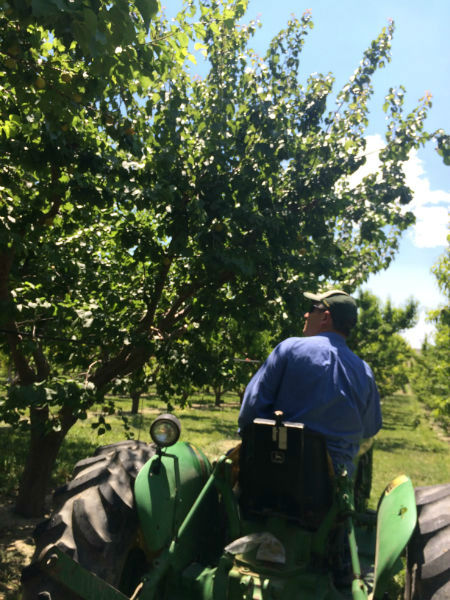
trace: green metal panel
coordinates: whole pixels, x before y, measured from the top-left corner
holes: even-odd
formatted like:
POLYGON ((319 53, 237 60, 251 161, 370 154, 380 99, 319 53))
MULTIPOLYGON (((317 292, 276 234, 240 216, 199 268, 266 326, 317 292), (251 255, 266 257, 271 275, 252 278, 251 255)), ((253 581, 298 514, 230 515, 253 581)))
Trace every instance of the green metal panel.
POLYGON ((48 573, 49 577, 57 581, 78 597, 88 600, 129 600, 126 596, 103 580, 80 565, 66 554, 56 547, 51 547, 40 560, 40 568, 44 571, 48 573))
POLYGON ((388 485, 381 498, 378 510, 376 554, 375 561, 375 585, 373 595, 374 599, 382 598, 388 582, 395 573, 397 569, 398 560, 409 540, 415 527, 417 515, 414 490, 410 479, 404 474, 395 479, 388 485))
POLYGON ((186 442, 178 442, 162 455, 161 459, 157 456, 152 457, 140 471, 136 480, 134 492, 143 535, 149 552, 156 553, 169 544, 176 535, 178 528, 197 497, 211 471, 211 466, 204 454, 186 442))

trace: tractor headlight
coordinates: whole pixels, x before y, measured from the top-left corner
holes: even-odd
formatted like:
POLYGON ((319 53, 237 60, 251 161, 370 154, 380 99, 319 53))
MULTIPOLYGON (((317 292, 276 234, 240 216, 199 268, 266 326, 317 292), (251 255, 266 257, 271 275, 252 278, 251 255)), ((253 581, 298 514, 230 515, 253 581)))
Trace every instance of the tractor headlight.
POLYGON ((160 447, 167 447, 176 443, 180 436, 181 428, 181 424, 177 417, 171 414, 163 414, 156 418, 150 428, 150 436, 155 444, 160 447))

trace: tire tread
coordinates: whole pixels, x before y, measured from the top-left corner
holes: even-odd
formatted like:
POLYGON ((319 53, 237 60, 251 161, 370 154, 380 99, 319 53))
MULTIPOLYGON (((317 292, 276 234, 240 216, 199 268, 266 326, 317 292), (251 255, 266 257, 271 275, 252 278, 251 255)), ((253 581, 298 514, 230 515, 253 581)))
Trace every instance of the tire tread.
POLYGON ((418 515, 416 527, 407 549, 407 566, 405 596, 405 600, 448 600, 450 596, 450 530, 448 510, 450 499, 450 484, 442 484, 434 486, 428 486, 415 489, 418 515))
POLYGON ((138 521, 134 503, 134 481, 140 469, 155 453, 155 447, 142 442, 127 441, 98 448, 93 456, 77 462, 74 468, 74 477, 70 482, 56 490, 54 496, 55 510, 51 517, 38 524, 34 533, 36 548, 31 564, 22 571, 23 600, 36 600, 40 594, 46 594, 53 600, 66 600, 73 597, 63 586, 52 580, 40 570, 38 560, 42 553, 51 546, 56 546, 89 570, 113 585, 118 585, 128 549, 133 542, 137 533, 138 521))

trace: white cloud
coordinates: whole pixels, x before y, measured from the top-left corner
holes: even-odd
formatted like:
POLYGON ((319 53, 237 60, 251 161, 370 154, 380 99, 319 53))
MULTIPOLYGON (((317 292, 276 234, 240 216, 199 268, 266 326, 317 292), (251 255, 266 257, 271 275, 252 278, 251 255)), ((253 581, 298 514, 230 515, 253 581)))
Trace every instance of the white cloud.
MULTIPOLYGON (((413 201, 406 207, 416 215, 416 222, 409 232, 409 237, 415 246, 421 248, 433 248, 439 246, 445 246, 448 232, 448 216, 450 208, 450 193, 443 190, 432 190, 423 165, 423 161, 419 158, 416 150, 412 150, 408 160, 404 165, 405 181, 413 192, 413 201)), ((365 153, 366 163, 356 173, 349 178, 350 187, 356 186, 365 176, 378 170, 380 165, 378 154, 385 144, 381 136, 377 134, 366 137, 367 144, 365 153)))
POLYGON ((423 248, 428 247, 445 246, 448 230, 448 217, 450 206, 450 193, 443 190, 431 190, 430 184, 423 167, 423 161, 417 156, 417 150, 412 150, 404 168, 406 183, 414 192, 414 198, 409 207, 414 213, 416 217, 416 224, 410 233, 413 243, 417 246, 423 248))
MULTIPOLYGON (((414 244, 418 247, 423 248, 432 248, 438 246, 445 246, 448 229, 448 216, 449 210, 443 206, 438 206, 420 205, 413 210, 416 217, 416 223, 410 234, 414 244)), ((450 194, 446 195, 450 198, 450 194)))

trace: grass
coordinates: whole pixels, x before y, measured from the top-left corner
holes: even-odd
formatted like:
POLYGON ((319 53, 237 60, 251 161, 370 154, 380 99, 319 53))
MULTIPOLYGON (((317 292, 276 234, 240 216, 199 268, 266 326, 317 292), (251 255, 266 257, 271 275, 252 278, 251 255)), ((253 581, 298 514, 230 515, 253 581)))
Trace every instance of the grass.
POLYGON ((371 500, 371 506, 375 508, 379 497, 388 482, 399 474, 404 473, 410 477, 415 487, 440 483, 446 483, 450 481, 450 462, 449 443, 431 421, 426 410, 414 396, 406 394, 398 394, 386 399, 383 403, 383 427, 377 437, 374 452, 374 471, 371 500))

